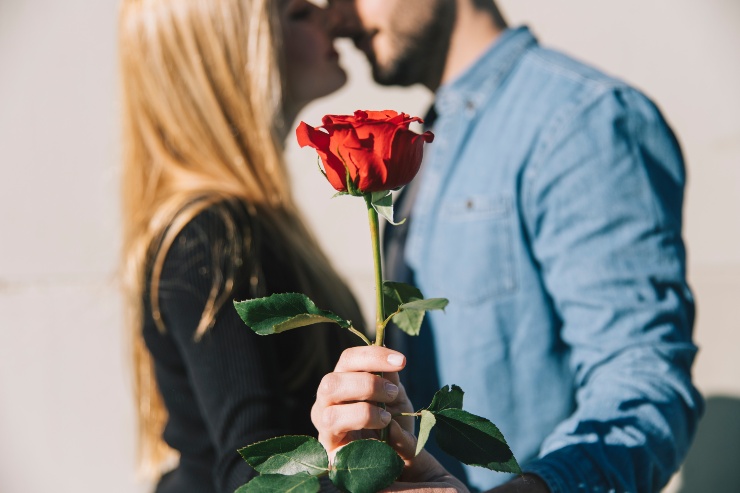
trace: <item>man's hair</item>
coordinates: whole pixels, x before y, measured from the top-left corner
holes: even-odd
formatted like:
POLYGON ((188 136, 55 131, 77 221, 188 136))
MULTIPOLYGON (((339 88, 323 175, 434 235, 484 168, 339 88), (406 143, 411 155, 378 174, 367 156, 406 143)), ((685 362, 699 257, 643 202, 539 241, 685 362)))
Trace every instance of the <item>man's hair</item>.
POLYGON ((494 20, 496 26, 501 29, 505 29, 507 27, 507 23, 500 10, 496 4, 494 0, 472 0, 473 5, 476 9, 488 12, 494 20))

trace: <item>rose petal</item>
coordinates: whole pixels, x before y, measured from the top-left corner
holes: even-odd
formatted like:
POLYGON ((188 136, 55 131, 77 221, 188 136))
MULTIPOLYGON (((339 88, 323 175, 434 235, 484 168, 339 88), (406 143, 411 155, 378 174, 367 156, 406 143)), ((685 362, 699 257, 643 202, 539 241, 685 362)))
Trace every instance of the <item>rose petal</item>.
POLYGON ((425 134, 419 135, 412 131, 408 130, 399 129, 393 142, 391 156, 389 160, 389 176, 387 184, 392 189, 408 184, 416 175, 420 168, 423 156, 423 146, 425 139, 429 137, 425 134))
POLYGON ((339 191, 347 191, 345 179, 346 172, 343 164, 331 150, 331 138, 329 134, 316 129, 305 123, 301 122, 296 130, 296 134, 298 142, 301 147, 309 146, 315 149, 322 160, 327 179, 334 188, 339 191))
POLYGON ((371 149, 364 149, 358 150, 352 149, 349 154, 352 162, 357 168, 357 175, 359 176, 358 187, 362 192, 373 192, 385 190, 387 181, 388 171, 382 159, 371 149))
POLYGON ((376 121, 387 121, 399 115, 399 113, 393 110, 385 110, 381 111, 363 111, 367 120, 376 121))
POLYGON ((337 144, 343 151, 343 157, 347 163, 351 178, 357 184, 359 189, 364 192, 382 190, 387 176, 387 171, 384 162, 377 154, 377 146, 372 135, 365 139, 360 139, 354 128, 342 129, 340 141, 338 137, 339 132, 335 135, 337 144))
POLYGON ((328 150, 329 139, 329 135, 323 132, 318 131, 313 127, 301 121, 296 130, 296 135, 298 143, 301 148, 307 146, 317 149, 321 149, 328 150))

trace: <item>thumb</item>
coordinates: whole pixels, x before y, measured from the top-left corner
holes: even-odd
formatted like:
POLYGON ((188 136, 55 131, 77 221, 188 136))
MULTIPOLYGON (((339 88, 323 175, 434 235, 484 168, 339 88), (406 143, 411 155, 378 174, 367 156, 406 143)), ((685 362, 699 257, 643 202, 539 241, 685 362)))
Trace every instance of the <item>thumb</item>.
POLYGON ((389 437, 389 442, 388 442, 405 461, 409 461, 413 459, 415 455, 417 443, 417 438, 411 433, 405 430, 393 419, 390 424, 389 437))

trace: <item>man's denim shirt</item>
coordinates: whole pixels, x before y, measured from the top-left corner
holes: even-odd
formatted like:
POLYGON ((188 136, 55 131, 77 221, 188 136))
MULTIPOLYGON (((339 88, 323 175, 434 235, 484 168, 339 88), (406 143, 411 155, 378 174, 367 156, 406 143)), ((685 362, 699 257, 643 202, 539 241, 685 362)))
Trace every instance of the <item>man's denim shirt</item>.
MULTIPOLYGON (((440 384, 459 384, 465 391, 465 409, 494 421, 502 431, 524 469, 542 476, 553 492, 659 492, 686 455, 704 403, 691 382, 690 370, 697 350, 691 337, 695 306, 686 282, 685 251, 681 236, 682 207, 685 172, 679 145, 655 105, 635 89, 556 52, 541 48, 526 27, 506 31, 470 69, 436 93, 435 141, 427 147, 421 181, 411 217, 404 259, 414 272, 416 284, 427 297, 447 297, 451 301, 445 312, 428 312, 440 384)), ((507 480, 509 476, 466 466, 468 483, 483 490, 507 480)), ((409 375, 431 379, 424 367, 431 355, 409 357, 409 375)), ((411 381, 412 399, 429 399, 415 391, 411 381)))

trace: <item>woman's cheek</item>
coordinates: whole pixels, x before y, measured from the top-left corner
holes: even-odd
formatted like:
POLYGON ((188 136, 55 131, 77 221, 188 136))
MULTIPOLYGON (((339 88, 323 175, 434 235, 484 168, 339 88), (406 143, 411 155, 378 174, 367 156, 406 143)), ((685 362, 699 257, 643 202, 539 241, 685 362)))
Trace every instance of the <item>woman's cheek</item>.
POLYGON ((294 67, 315 67, 318 62, 328 54, 329 48, 326 42, 321 42, 322 35, 307 28, 297 28, 290 32, 286 47, 287 62, 294 67))

